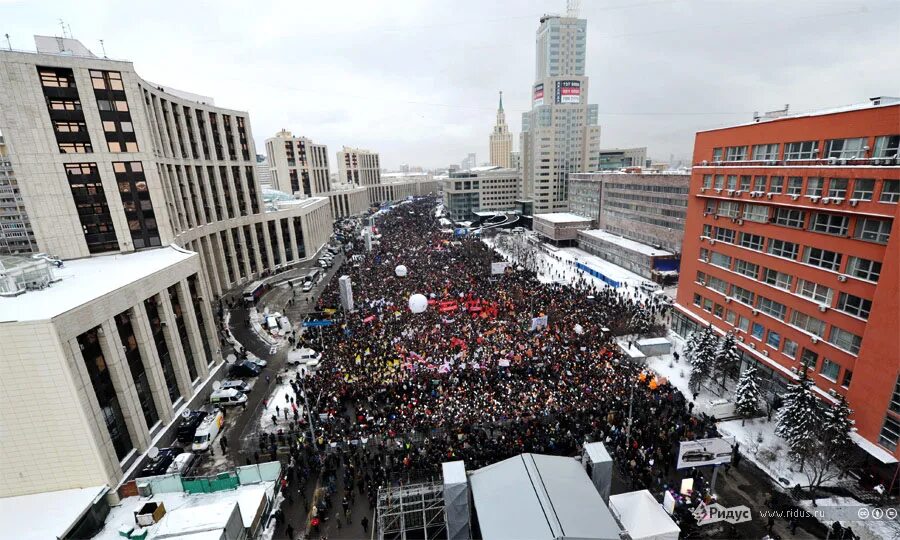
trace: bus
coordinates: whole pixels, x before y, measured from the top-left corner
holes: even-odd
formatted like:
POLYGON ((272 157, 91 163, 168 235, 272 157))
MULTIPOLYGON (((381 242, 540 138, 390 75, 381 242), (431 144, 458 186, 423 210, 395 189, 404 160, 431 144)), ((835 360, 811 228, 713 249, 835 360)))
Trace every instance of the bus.
POLYGON ((250 284, 243 292, 243 299, 246 305, 255 305, 257 301, 261 298, 268 288, 266 284, 262 281, 257 281, 250 284))
POLYGON ((322 274, 322 269, 316 268, 310 271, 304 278, 305 281, 313 282, 313 283, 317 282, 319 278, 322 274))

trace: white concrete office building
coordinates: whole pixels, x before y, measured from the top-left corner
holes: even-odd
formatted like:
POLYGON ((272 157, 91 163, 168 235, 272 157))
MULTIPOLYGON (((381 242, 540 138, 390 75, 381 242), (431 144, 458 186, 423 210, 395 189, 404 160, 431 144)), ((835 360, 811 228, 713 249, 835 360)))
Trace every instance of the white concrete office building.
POLYGON ((266 140, 265 144, 272 177, 272 184, 275 189, 301 197, 319 196, 330 191, 329 165, 326 145, 317 144, 305 137, 294 137, 290 131, 282 130, 273 137, 266 140))
POLYGON ((586 20, 550 15, 541 18, 536 37, 536 70, 535 83, 532 88, 532 110, 523 114, 521 141, 524 198, 533 201, 534 213, 552 213, 567 210, 569 174, 594 170, 597 165, 600 136, 597 105, 588 105, 589 83, 585 73, 586 39, 586 20))
POLYGON ((379 154, 366 150, 344 146, 342 150, 337 152, 338 176, 340 182, 358 186, 366 186, 381 184, 381 170, 379 154))
POLYGON ((463 171, 451 172, 443 182, 444 204, 451 219, 455 221, 470 221, 477 218, 475 212, 513 212, 517 207, 516 202, 520 192, 520 175, 515 169, 496 166, 485 166, 463 171))
POLYGON ((0 399, 0 496, 118 483, 149 447, 154 437, 169 426, 181 405, 204 400, 209 378, 222 364, 211 306, 217 296, 273 270, 311 259, 332 233, 331 214, 327 198, 311 198, 266 211, 256 173, 256 154, 247 113, 214 106, 213 99, 160 86, 140 78, 130 62, 98 58, 76 40, 37 37, 38 53, 0 50, 0 128, 34 234, 36 249, 64 260, 60 280, 43 289, 0 299, 0 379, 9 384, 0 399))

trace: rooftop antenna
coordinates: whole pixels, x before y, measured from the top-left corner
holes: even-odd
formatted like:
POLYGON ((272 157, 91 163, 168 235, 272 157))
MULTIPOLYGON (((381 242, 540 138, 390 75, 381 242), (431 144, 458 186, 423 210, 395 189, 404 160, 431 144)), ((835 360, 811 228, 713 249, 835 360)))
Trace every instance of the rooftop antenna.
POLYGON ((99 40, 100 43, 103 55, 104 58, 108 58, 105 49, 104 40, 102 39, 99 40))
POLYGON ((580 13, 580 0, 567 0, 567 18, 578 18, 580 13))
POLYGON ((5 36, 6 40, 7 40, 8 48, 11 52, 12 49, 11 44, 10 37, 8 33, 6 33, 5 36))

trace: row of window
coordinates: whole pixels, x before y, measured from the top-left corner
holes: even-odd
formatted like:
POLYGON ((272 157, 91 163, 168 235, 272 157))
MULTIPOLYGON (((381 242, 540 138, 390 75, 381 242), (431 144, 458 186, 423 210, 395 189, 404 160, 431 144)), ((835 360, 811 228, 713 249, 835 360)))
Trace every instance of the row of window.
MULTIPOLYGON (((810 212, 796 208, 786 207, 774 207, 769 205, 746 203, 735 201, 720 201, 708 199, 705 209, 705 213, 736 219, 742 219, 762 223, 767 222, 786 227, 843 237, 847 237, 851 227, 851 215, 822 212, 810 212)), ((859 240, 885 244, 889 241, 892 224, 892 219, 882 219, 865 216, 854 216, 855 225, 853 237, 859 240)), ((703 225, 706 232, 710 225, 703 225)))
POLYGON ((820 159, 820 148, 825 150, 821 155, 821 159, 896 158, 900 152, 900 135, 876 136, 874 147, 871 152, 868 143, 869 137, 862 137, 826 140, 824 146, 820 147, 820 141, 801 141, 784 143, 782 155, 782 145, 778 143, 771 143, 752 145, 752 152, 750 146, 717 147, 713 149, 712 161, 744 161, 811 160, 820 159))
MULTIPOLYGON (((816 176, 805 178, 798 176, 789 176, 785 184, 785 176, 745 175, 704 175, 702 187, 708 189, 727 190, 751 192, 764 192, 773 194, 804 195, 811 197, 825 197, 845 200, 850 193, 850 198, 862 201, 873 201, 876 188, 876 179, 866 178, 853 180, 852 190, 849 178, 827 178, 827 184, 825 178, 816 176)), ((897 203, 900 199, 900 180, 885 179, 881 182, 879 195, 877 201, 885 203, 897 203)))
POLYGON ((726 310, 724 306, 715 302, 711 299, 695 293, 693 297, 693 304, 699 308, 726 322, 739 331, 765 346, 779 352, 792 359, 799 359, 802 364, 806 365, 809 371, 817 371, 823 377, 846 388, 850 385, 852 378, 852 370, 844 368, 842 376, 840 364, 824 356, 819 364, 819 354, 809 349, 804 348, 801 354, 799 345, 789 338, 780 334, 776 329, 766 328, 762 323, 753 321, 749 318, 730 310, 726 310))

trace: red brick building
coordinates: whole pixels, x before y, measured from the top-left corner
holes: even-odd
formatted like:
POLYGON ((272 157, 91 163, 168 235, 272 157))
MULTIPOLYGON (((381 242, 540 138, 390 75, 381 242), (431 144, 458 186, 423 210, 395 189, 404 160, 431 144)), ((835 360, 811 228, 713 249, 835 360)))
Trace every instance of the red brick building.
POLYGON ((685 337, 700 324, 711 323, 722 332, 737 332, 745 364, 755 363, 768 377, 770 393, 780 392, 805 363, 822 399, 831 400, 840 393, 848 398, 858 430, 857 443, 893 472, 900 454, 900 242, 900 98, 876 98, 863 105, 761 120, 748 124, 697 133, 674 330, 685 337))

